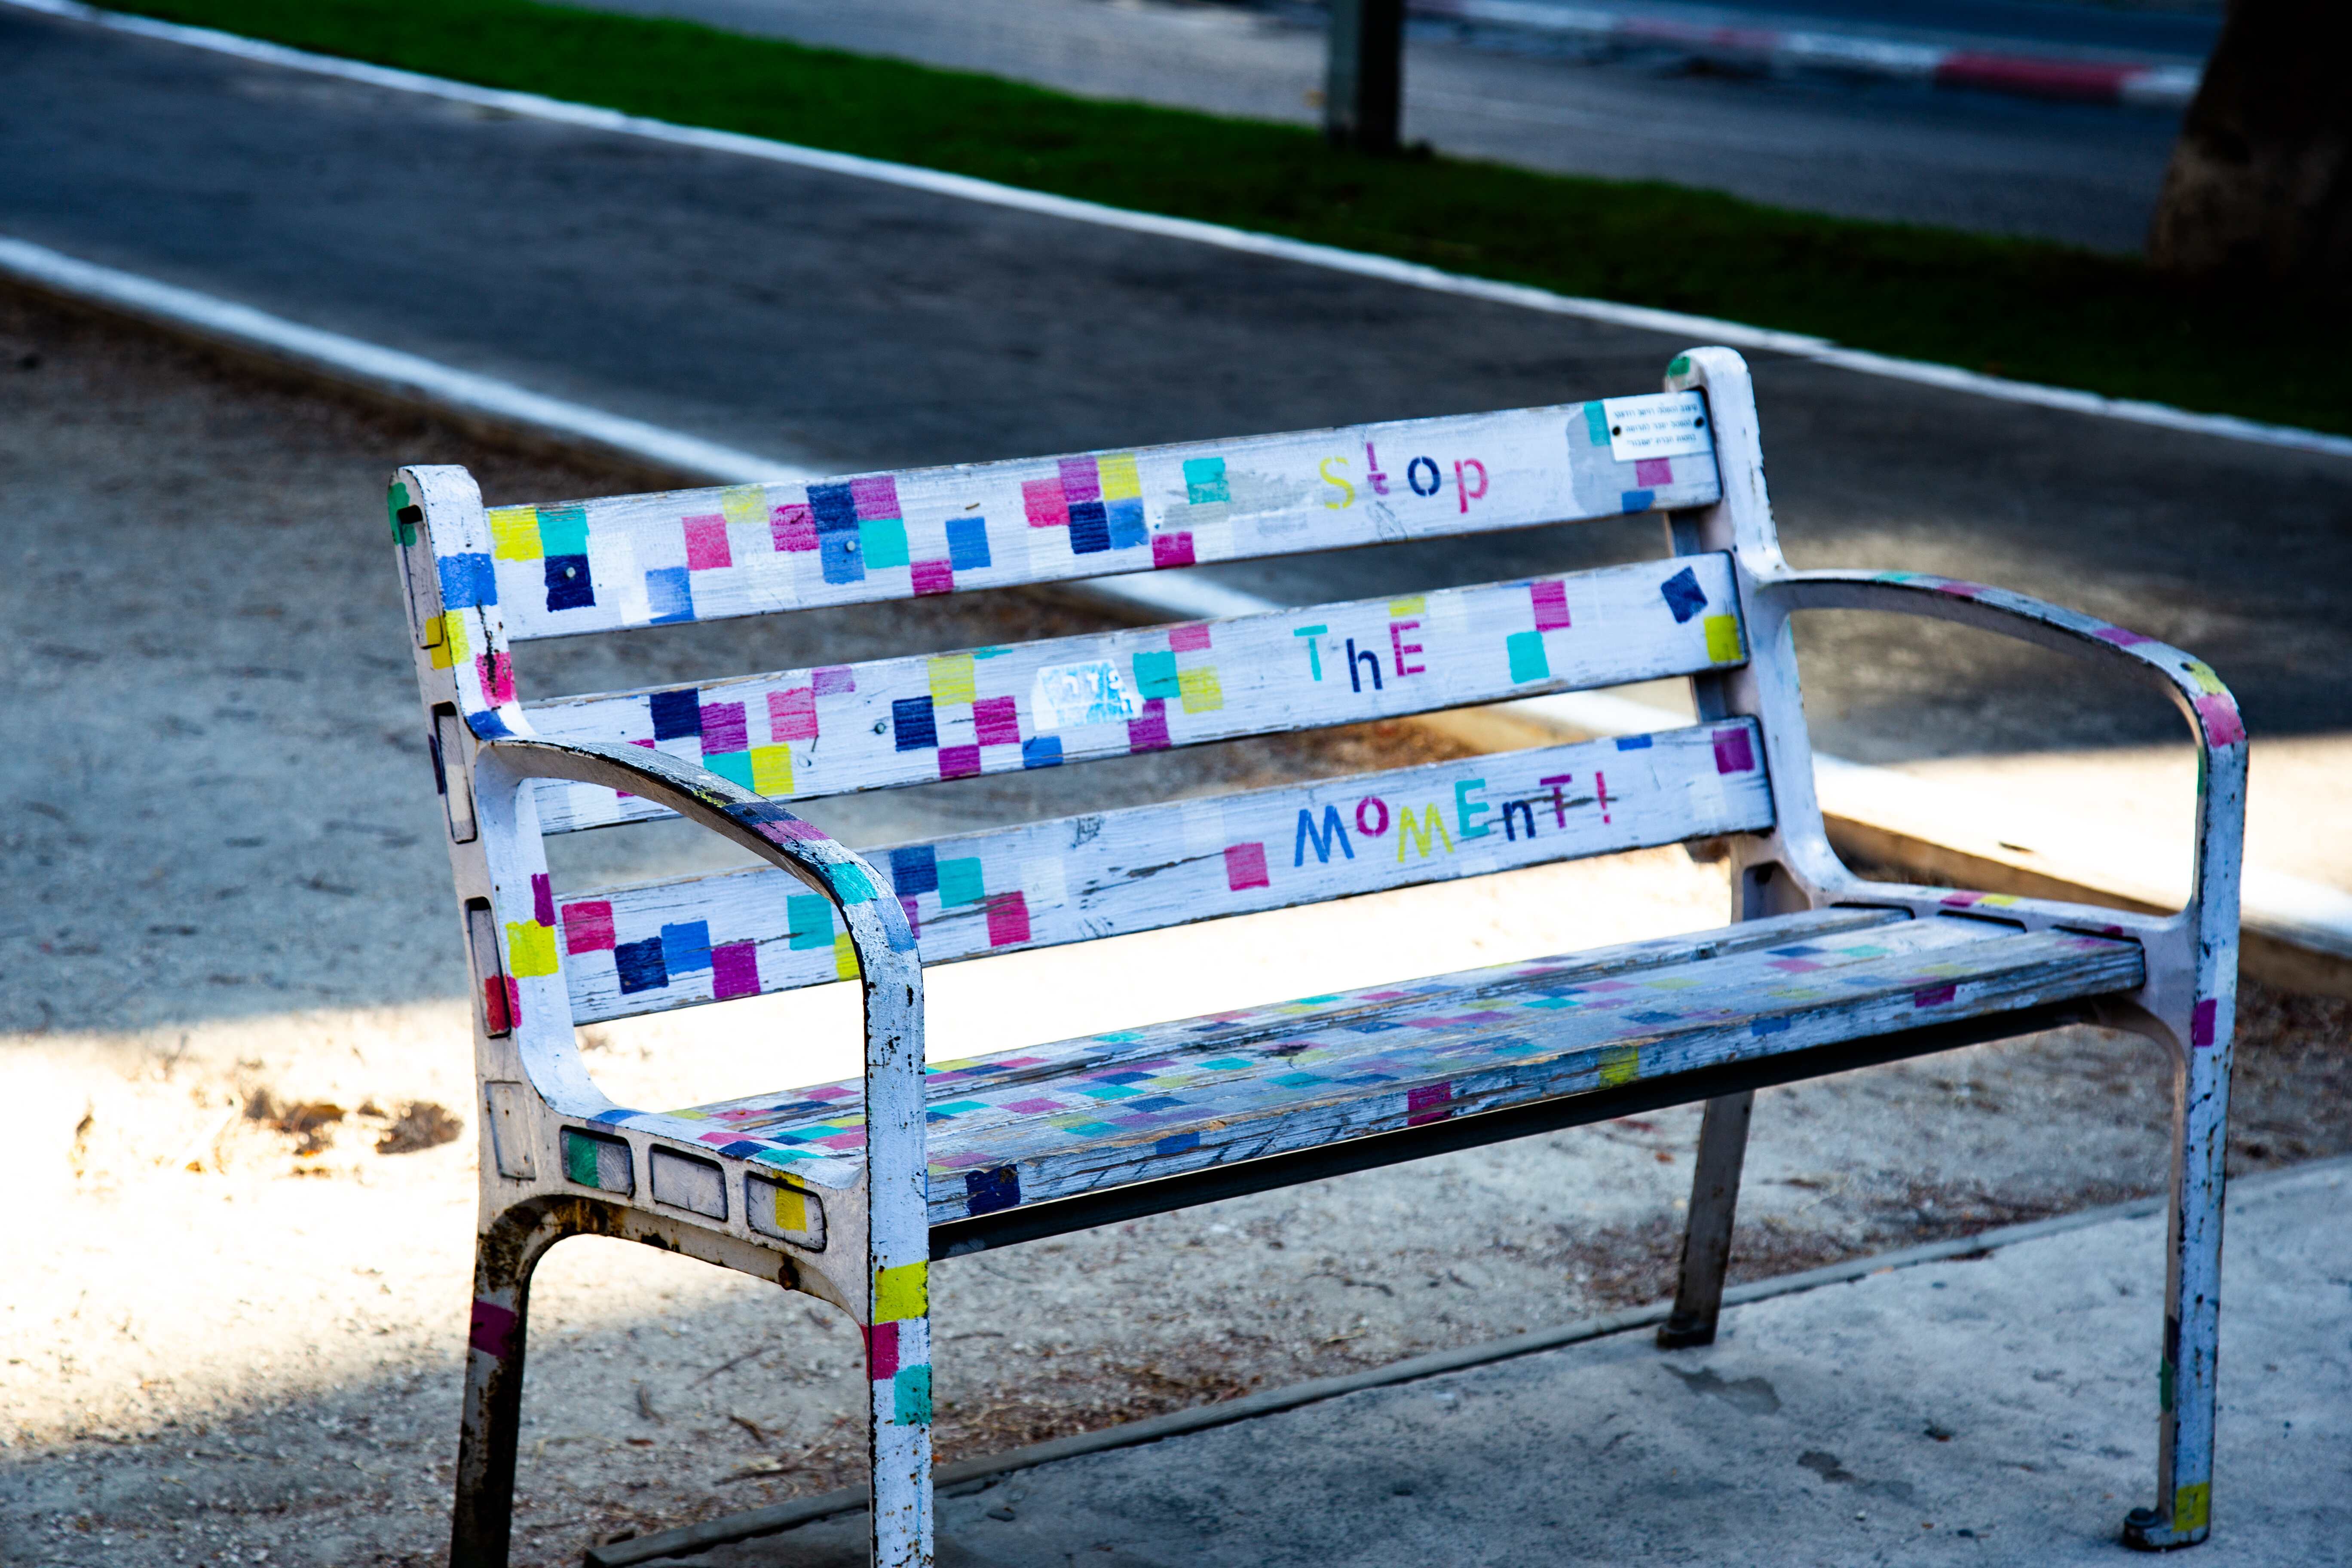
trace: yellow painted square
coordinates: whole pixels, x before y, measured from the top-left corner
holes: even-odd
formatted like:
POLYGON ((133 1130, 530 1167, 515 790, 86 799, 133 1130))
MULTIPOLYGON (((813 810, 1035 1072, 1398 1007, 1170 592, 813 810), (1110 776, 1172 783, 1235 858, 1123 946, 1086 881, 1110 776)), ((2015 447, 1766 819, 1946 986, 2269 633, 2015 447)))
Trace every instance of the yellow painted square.
POLYGON ((543 554, 535 506, 526 505, 488 510, 488 520, 492 532, 495 558, 499 560, 522 561, 540 559, 543 554))
POLYGON ((877 1269, 875 1274, 872 1321, 876 1324, 923 1317, 928 1314, 928 1263, 919 1261, 906 1265, 877 1269))
POLYGON ((1179 686, 1183 710, 1189 714, 1220 710, 1223 704, 1220 682, 1214 666, 1180 671, 1179 686))
POLYGON ((432 646, 432 666, 436 668, 450 668, 464 663, 469 656, 469 645, 462 612, 451 611, 437 618, 440 633, 439 640, 432 646))
POLYGON ((931 658, 928 665, 930 694, 934 704, 970 703, 976 700, 975 660, 971 655, 965 654, 931 658))
POLYGON ((507 922, 509 972, 519 978, 557 973, 558 965, 553 928, 531 922, 507 922))
POLYGON ((845 931, 835 936, 834 952, 836 977, 844 980, 858 978, 861 972, 851 938, 845 931))
POLYGON ((804 1234, 809 1230, 806 1197, 797 1190, 778 1184, 774 1189, 774 1221, 778 1229, 795 1234, 804 1234))
POLYGON ((758 485, 729 487, 721 492, 721 512, 728 523, 758 524, 769 520, 765 487, 758 485))
POLYGON ((2191 659, 2185 669, 2201 692, 2207 695, 2220 695, 2226 689, 2217 674, 2205 663, 2191 659))
POLYGON ((786 796, 793 790, 793 773, 792 755, 788 745, 778 744, 770 746, 751 748, 751 788, 762 796, 786 796))
POLYGON ((1389 602, 1389 616, 1393 618, 1426 614, 1426 595, 1412 595, 1393 599, 1389 602))
POLYGON ((1106 501, 1140 498, 1141 492, 1136 457, 1131 452, 1103 457, 1097 462, 1101 498, 1106 501))
POLYGON ((1601 1052, 1599 1071, 1600 1081, 1605 1085, 1615 1086, 1632 1081, 1640 1076, 1640 1052, 1637 1047, 1605 1047, 1601 1052))
POLYGON ((1735 616, 1711 616, 1705 618, 1703 624, 1706 641, 1706 651, 1710 661, 1717 663, 1737 662, 1742 658, 1742 650, 1738 624, 1735 616))
POLYGON ((2206 1528, 2210 1521, 2210 1483, 2200 1483, 2175 1489, 2173 1529, 2177 1534, 2206 1528))

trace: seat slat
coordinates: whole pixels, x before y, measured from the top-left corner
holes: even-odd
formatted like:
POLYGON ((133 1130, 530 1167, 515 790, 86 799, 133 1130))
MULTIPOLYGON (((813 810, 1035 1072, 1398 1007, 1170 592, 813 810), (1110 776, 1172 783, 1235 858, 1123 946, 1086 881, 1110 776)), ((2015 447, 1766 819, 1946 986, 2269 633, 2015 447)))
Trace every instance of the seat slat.
MULTIPOLYGON (((1708 553, 1559 576, 1193 623, 737 679, 695 687, 557 700, 528 705, 533 728, 549 738, 655 745, 777 798, 800 799, 1029 768, 1258 734, 1387 718, 1504 699, 1670 677, 1735 665, 1746 657, 1727 560, 1708 553)), ((670 815, 646 801, 583 784, 539 785, 540 828, 551 834, 670 815)))
POLYGON ((516 640, 1061 580, 1706 505, 1720 493, 1702 398, 1686 393, 1135 449, 856 476, 808 483, 751 485, 492 509, 488 562, 509 637, 516 640))
MULTIPOLYGON (((1656 734, 1505 753, 1306 784, 1064 818, 868 853, 908 910, 925 964, 1139 931, 1558 860, 1770 826, 1773 811, 1754 721, 1742 720, 1656 734)), ((831 904, 779 870, 762 868, 569 896, 558 901, 573 1018, 581 1024, 845 978, 856 967, 831 904)))
MULTIPOLYGON (((1549 962, 1467 972, 1401 985, 1115 1033, 969 1064, 972 1069, 1063 1057, 1071 1064, 1050 1077, 967 1083, 942 1070, 929 1106, 930 1217, 934 1224, 1445 1119, 1914 1027, 2130 989, 2143 983, 2146 962, 2137 943, 2062 931, 2026 932, 1977 919, 1885 916, 1857 928, 1801 930, 1782 942, 1594 981, 1549 962), (1107 1068, 1092 1058, 1108 1042, 1122 1059, 1107 1068)), ((709 1136, 772 1165, 853 1155, 864 1134, 856 1114, 830 1115, 845 1086, 820 1087, 667 1113, 714 1127, 709 1136)))

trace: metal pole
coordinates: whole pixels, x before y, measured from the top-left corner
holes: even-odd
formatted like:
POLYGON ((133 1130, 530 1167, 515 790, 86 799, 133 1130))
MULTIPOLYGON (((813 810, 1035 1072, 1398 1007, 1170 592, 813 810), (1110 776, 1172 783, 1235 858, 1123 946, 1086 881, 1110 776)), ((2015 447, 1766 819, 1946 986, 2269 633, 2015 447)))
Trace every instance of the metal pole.
POLYGON ((1403 0, 1331 0, 1325 103, 1327 137, 1335 144, 1378 155, 1393 155, 1400 147, 1403 0))

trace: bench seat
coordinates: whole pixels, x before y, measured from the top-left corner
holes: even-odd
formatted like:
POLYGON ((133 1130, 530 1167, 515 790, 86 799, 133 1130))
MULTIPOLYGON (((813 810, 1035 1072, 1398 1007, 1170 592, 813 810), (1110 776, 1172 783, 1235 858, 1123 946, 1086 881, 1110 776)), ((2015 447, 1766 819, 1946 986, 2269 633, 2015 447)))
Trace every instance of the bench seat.
MULTIPOLYGON (((2138 988, 2146 967, 2137 942, 2061 931, 2027 931, 1982 917, 1834 908, 1748 922, 1720 931, 1498 966, 1097 1035, 931 1067, 926 1077, 929 1219, 936 1225, 1292 1151, 1746 1059, 2138 988)), ((721 1124, 709 1138, 736 1155, 787 1170, 801 1161, 853 1159, 865 1142, 861 1082, 854 1079, 688 1108, 669 1116, 721 1124)))

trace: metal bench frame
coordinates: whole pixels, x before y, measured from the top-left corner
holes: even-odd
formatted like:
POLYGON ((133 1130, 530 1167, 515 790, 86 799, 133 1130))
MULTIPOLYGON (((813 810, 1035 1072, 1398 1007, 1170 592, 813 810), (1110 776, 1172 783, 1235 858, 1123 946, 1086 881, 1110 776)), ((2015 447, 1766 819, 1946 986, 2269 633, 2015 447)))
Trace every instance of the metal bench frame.
POLYGON ((2134 991, 1936 1023, 1793 1053, 1727 1059, 1701 1070, 1393 1131, 944 1222, 928 1218, 921 969, 917 937, 883 873, 793 814, 726 777, 646 745, 546 738, 515 700, 500 612, 470 574, 488 567, 494 526, 463 468, 410 466, 394 476, 390 500, 425 716, 447 808, 457 906, 473 969, 481 1140, 479 1247, 453 1521, 452 1563, 466 1568, 507 1562, 530 1272, 549 1246, 569 1235, 618 1236, 759 1276, 833 1302, 863 1325, 870 1350, 874 1561, 898 1568, 932 1562, 927 1262, 945 1257, 1672 1103, 1706 1102, 1675 1309, 1658 1338, 1671 1347, 1714 1338, 1754 1088, 2082 1020, 2141 1033, 2172 1048, 2176 1111, 2155 1505, 2130 1511, 2124 1540, 2150 1550, 2201 1542, 2210 1523, 2225 1124, 2231 1062, 2246 743, 2233 701, 2209 668, 2178 650, 2089 617, 1977 584, 1897 573, 1795 572, 1781 556, 1767 498, 1751 381, 1738 354, 1711 347, 1675 358, 1666 390, 1704 395, 1720 499, 1667 516, 1675 555, 1722 552, 1730 562, 1747 646, 1742 660, 1692 676, 1701 721, 1756 720, 1773 805, 1769 829, 1727 836, 1736 922, 1843 904, 1935 916, 1965 910, 2023 931, 2095 931, 2140 945, 2146 983, 2134 991), (802 882, 834 909, 864 995, 866 1144, 854 1184, 827 1192, 821 1237, 778 1239, 696 1206, 699 1166, 641 1132, 603 1145, 629 1168, 600 1188, 588 1129, 618 1126, 578 1057, 540 837, 539 780, 614 789, 689 819, 802 882), (1861 880, 1831 850, 1818 805, 1790 627, 1796 611, 1883 610, 1949 620, 2123 667, 2174 697, 2201 746, 2192 901, 2168 918, 1861 880))

